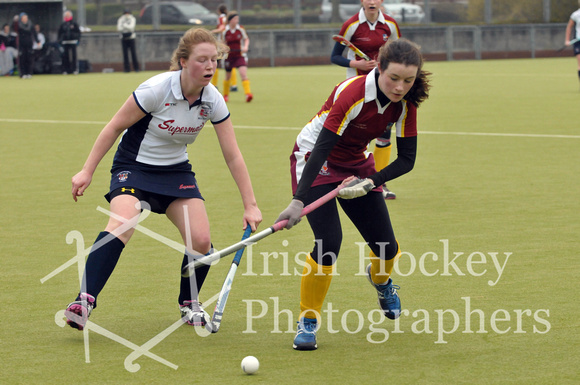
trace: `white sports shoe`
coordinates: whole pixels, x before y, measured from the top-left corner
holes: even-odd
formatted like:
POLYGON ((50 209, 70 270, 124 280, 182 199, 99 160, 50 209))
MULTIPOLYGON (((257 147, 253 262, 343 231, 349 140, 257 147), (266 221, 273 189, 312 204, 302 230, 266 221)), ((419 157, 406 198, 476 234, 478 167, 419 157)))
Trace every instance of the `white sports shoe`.
POLYGON ((180 305, 180 309, 181 315, 183 321, 190 325, 197 326, 206 326, 207 321, 210 317, 209 316, 202 307, 202 303, 196 300, 190 301, 184 301, 184 305, 180 305))

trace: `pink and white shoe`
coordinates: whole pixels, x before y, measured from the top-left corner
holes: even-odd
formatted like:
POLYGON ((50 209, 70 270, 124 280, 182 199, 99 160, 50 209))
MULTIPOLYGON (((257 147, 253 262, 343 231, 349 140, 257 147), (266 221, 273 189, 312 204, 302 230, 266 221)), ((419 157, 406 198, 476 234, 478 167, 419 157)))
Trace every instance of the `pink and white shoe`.
POLYGON ((180 307, 181 316, 183 321, 188 324, 194 326, 206 326, 207 321, 210 317, 201 306, 202 304, 196 300, 192 300, 190 301, 185 301, 180 307))
POLYGON ((66 321, 68 325, 79 330, 83 330, 90 315, 94 307, 95 303, 95 299, 92 295, 85 293, 81 293, 74 302, 70 303, 65 311, 66 321))

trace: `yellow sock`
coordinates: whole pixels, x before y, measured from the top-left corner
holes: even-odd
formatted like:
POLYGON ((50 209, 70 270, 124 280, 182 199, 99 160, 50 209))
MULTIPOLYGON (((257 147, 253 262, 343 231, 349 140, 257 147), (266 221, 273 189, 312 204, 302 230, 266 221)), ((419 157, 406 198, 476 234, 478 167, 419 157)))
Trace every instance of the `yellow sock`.
POLYGON ((247 80, 243 80, 242 83, 243 88, 246 95, 249 94, 251 94, 250 83, 249 79, 245 79, 247 80))
POLYGON ((237 79, 236 70, 232 68, 230 80, 230 85, 232 86, 236 86, 237 84, 237 79))
POLYGON ((376 284, 385 284, 389 279, 394 267, 395 262, 400 257, 401 251, 399 244, 397 243, 398 248, 396 256, 389 260, 384 260, 376 256, 372 251, 370 252, 371 266, 370 272, 372 281, 376 284))
POLYGON ((218 85, 218 77, 219 69, 216 69, 216 71, 213 76, 211 80, 211 84, 215 86, 216 88, 218 85))
POLYGON ((223 96, 228 96, 230 92, 230 80, 224 80, 223 87, 224 87, 223 96))
POLYGON ((332 279, 332 274, 334 266, 330 266, 318 265, 309 254, 303 272, 300 291, 300 299, 301 316, 313 319, 313 318, 320 319, 321 309, 332 279))
POLYGON ((377 171, 379 171, 386 167, 389 163, 390 158, 391 154, 392 146, 390 143, 387 147, 377 147, 375 144, 375 148, 373 153, 375 161, 375 167, 377 171))

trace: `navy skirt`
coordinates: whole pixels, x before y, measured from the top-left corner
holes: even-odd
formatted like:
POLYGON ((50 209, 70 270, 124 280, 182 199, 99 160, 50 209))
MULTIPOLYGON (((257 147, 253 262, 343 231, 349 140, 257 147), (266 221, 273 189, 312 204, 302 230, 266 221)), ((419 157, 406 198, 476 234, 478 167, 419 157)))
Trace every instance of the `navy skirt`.
POLYGON ((180 198, 196 198, 203 199, 196 181, 195 174, 192 170, 190 162, 185 162, 169 166, 151 166, 140 163, 138 164, 114 162, 111 172, 111 177, 109 193, 105 197, 109 200, 108 196, 113 191, 120 188, 135 188, 144 191, 165 196, 180 198))

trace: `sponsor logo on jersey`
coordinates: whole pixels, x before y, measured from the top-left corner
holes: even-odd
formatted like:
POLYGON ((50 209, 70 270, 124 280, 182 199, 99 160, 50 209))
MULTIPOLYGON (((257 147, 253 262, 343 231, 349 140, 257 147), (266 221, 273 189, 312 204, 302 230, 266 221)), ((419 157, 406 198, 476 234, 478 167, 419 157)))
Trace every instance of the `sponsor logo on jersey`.
POLYGON ((383 33, 383 41, 387 41, 389 36, 385 33, 384 35, 383 33))
POLYGON ((165 130, 172 136, 176 134, 194 135, 200 132, 203 127, 205 123, 204 122, 198 126, 194 127, 178 126, 171 125, 176 121, 174 120, 167 120, 162 123, 158 125, 158 129, 165 130))
POLYGON ((197 187, 194 185, 187 185, 181 184, 179 187, 180 190, 189 189, 194 189, 197 187))
POLYGON ((165 103, 165 106, 175 106, 178 104, 176 103, 173 102, 169 103, 165 103))
POLYGON ((117 174, 117 175, 119 182, 123 182, 127 181, 128 178, 131 173, 130 171, 122 171, 117 174))

